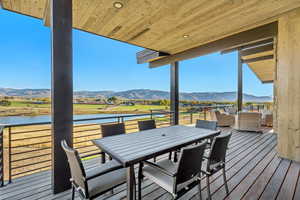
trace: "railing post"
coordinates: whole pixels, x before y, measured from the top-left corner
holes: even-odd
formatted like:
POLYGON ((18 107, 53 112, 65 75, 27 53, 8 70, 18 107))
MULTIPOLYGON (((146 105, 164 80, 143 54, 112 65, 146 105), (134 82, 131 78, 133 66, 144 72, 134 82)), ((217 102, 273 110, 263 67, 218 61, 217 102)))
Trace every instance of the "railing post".
POLYGON ((208 109, 204 108, 203 112, 204 110, 204 120, 208 120, 207 119, 206 113, 207 115, 206 110, 208 109))
POLYGON ((193 122, 193 113, 191 111, 190 116, 190 124, 194 123, 193 122))
POLYGON ((153 112, 154 111, 150 110, 150 119, 153 119, 153 112))
POLYGON ((9 175, 8 179, 8 183, 11 183, 12 179, 12 171, 11 167, 12 169, 11 162, 11 127, 9 127, 8 130, 8 166, 9 164, 8 171, 9 169, 8 175, 9 175))
POLYGON ((174 113, 170 112, 169 119, 170 126, 173 125, 173 114, 174 113))
POLYGON ((3 187, 4 185, 4 144, 3 140, 4 136, 3 133, 4 127, 0 126, 0 187, 3 187))

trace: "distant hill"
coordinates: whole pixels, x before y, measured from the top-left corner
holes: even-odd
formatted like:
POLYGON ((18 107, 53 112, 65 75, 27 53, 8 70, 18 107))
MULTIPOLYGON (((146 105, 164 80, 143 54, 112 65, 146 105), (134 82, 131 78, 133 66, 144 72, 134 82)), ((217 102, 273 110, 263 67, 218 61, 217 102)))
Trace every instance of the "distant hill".
MULTIPOLYGON (((130 90, 118 92, 110 91, 78 91, 74 92, 74 97, 88 97, 105 98, 109 97, 114 96, 125 99, 147 99, 151 100, 162 99, 169 99, 169 92, 156 90, 142 89, 136 89, 134 90, 130 90)), ((180 93, 180 99, 183 100, 212 101, 236 101, 236 92, 194 92, 192 93, 180 93)), ((4 88, 0 88, 0 96, 15 96, 32 98, 45 97, 50 97, 50 89, 18 89, 4 88)), ((244 101, 261 102, 268 102, 272 101, 272 96, 258 96, 247 94, 243 94, 244 101)))

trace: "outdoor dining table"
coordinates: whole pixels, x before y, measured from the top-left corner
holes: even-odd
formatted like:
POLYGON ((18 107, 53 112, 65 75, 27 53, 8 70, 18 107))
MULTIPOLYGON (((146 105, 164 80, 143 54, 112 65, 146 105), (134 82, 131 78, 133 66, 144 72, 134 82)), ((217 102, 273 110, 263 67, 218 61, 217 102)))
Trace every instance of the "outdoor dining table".
POLYGON ((127 172, 127 200, 134 200, 136 195, 135 186, 135 178, 134 165, 149 159, 175 150, 202 140, 213 137, 221 133, 219 130, 213 130, 191 127, 179 125, 172 126, 147 130, 129 134, 125 134, 114 136, 106 137, 101 139, 93 140, 94 144, 114 159, 119 162, 126 168, 127 172))

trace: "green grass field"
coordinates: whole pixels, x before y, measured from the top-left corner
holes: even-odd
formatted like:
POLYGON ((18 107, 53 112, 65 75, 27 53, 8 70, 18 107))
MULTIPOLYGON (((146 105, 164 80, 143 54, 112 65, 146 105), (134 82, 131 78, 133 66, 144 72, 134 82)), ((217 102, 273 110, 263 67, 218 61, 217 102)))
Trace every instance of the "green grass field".
MULTIPOLYGON (((148 112, 151 110, 168 110, 169 108, 168 106, 160 105, 131 105, 133 106, 127 105, 105 105, 83 104, 74 104, 74 114, 86 114, 109 113, 137 113, 148 112)), ((30 102, 20 101, 10 101, 12 105, 8 106, 0 106, 0 116, 15 116, 19 114, 22 115, 39 115, 50 114, 50 110, 51 104, 35 104, 30 102)))

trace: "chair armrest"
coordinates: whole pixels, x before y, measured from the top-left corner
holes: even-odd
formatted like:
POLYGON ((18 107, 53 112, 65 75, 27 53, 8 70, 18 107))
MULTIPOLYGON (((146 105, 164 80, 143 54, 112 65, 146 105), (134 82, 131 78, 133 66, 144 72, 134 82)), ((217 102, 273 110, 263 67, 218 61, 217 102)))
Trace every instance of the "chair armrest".
POLYGON ((102 152, 98 152, 98 153, 89 154, 84 156, 80 156, 81 159, 84 158, 90 157, 96 155, 100 154, 98 155, 103 155, 106 153, 102 152))
MULTIPOLYGON (((102 169, 98 171, 96 169, 94 173, 93 172, 89 174, 88 172, 85 179, 88 180, 95 178, 96 178, 103 175, 116 170, 123 168, 123 166, 121 165, 116 164, 112 166, 108 166, 109 161, 108 163, 101 166, 100 168, 102 168, 102 169), (106 164, 107 166, 107 167, 105 166, 106 164)), ((113 162, 115 161, 111 161, 109 162, 113 162)))
POLYGON ((144 163, 150 166, 159 170, 163 173, 169 176, 174 177, 178 174, 176 172, 175 174, 168 171, 162 167, 154 163, 148 161, 144 161, 144 163))
POLYGON ((204 170, 201 170, 201 174, 202 173, 209 176, 210 175, 212 174, 204 170))

